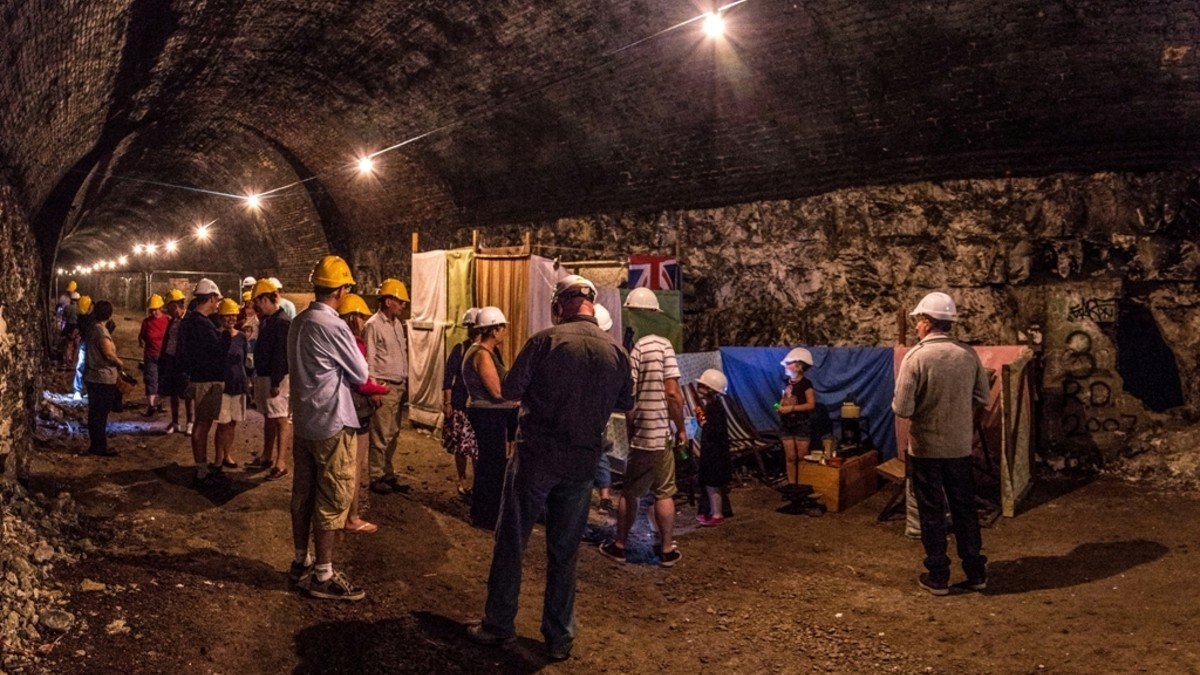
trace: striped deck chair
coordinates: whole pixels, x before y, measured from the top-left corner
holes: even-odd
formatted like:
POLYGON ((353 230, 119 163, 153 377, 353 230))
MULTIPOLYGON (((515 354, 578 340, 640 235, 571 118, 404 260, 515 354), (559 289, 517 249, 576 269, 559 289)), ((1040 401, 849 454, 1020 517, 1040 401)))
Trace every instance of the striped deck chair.
POLYGON ((722 400, 727 414, 731 455, 736 459, 752 456, 756 462, 759 480, 768 485, 772 482, 763 459, 763 453, 781 447, 778 437, 758 432, 750 422, 748 416, 739 402, 731 396, 723 396, 722 400))

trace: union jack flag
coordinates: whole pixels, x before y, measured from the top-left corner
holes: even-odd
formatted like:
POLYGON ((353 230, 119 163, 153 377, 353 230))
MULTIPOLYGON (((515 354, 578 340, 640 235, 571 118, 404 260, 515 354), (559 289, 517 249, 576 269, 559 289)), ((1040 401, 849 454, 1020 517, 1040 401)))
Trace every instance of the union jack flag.
POLYGON ((634 255, 629 258, 629 288, 645 287, 654 290, 680 290, 682 286, 680 266, 676 258, 666 256, 634 255))

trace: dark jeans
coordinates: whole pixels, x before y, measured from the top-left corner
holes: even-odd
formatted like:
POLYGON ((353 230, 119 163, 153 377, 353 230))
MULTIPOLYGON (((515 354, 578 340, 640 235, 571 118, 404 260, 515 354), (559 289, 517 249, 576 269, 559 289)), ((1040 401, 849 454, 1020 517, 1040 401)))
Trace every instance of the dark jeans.
POLYGON ((489 632, 504 637, 514 636, 522 569, 522 558, 535 522, 545 512, 547 559, 546 584, 543 607, 542 633, 546 643, 551 649, 570 648, 577 630, 573 612, 577 560, 581 541, 588 517, 592 480, 567 480, 534 466, 522 467, 519 447, 517 454, 509 464, 505 478, 501 513, 497 526, 483 626, 489 632))
POLYGON ((479 528, 494 529, 500 510, 501 496, 505 481, 506 453, 506 441, 515 435, 517 409, 501 409, 469 408, 467 414, 477 441, 478 451, 473 482, 470 515, 472 524, 479 528))
POLYGON ((980 527, 974 501, 975 489, 970 458, 941 459, 910 457, 908 466, 911 472, 921 526, 921 537, 926 556, 925 564, 934 582, 948 582, 950 574, 950 560, 947 554, 947 525, 945 515, 948 505, 952 520, 957 550, 964 571, 969 579, 983 578, 987 559, 981 553, 982 543, 980 527))
POLYGON ((88 401, 88 419, 89 451, 107 452, 107 423, 109 414, 116 408, 119 398, 119 393, 116 384, 103 384, 92 382, 86 382, 88 401))

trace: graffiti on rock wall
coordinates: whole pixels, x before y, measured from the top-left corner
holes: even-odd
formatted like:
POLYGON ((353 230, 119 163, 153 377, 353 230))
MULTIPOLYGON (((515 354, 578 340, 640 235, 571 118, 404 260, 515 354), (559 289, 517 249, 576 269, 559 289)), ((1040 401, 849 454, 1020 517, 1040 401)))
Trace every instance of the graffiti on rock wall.
POLYGON ((1105 432, 1131 432, 1137 427, 1138 416, 1117 411, 1117 401, 1113 391, 1113 382, 1111 374, 1098 368, 1091 334, 1083 330, 1075 330, 1068 334, 1064 341, 1063 415, 1061 422, 1063 433, 1068 437, 1076 437, 1105 432))
POLYGON ((1117 303, 1115 298, 1085 298, 1079 304, 1071 305, 1068 311, 1068 320, 1074 322, 1088 320, 1098 323, 1114 323, 1117 318, 1117 303))

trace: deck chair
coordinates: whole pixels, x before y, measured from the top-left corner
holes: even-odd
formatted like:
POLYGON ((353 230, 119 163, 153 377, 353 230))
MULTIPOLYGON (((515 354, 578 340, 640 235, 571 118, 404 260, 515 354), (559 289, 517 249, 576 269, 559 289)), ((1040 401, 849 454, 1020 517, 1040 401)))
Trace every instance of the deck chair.
POLYGON ((772 483, 763 458, 764 452, 781 447, 779 439, 757 431, 750 422, 747 414, 739 402, 731 396, 722 396, 722 401, 726 411, 729 431, 731 456, 735 459, 753 456, 757 466, 759 479, 765 484, 772 483))

